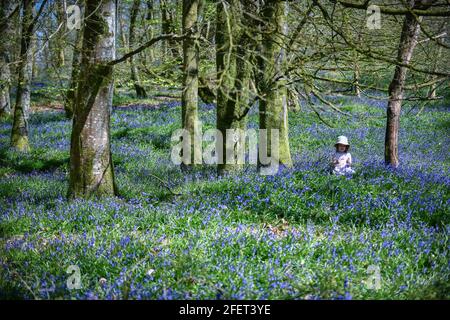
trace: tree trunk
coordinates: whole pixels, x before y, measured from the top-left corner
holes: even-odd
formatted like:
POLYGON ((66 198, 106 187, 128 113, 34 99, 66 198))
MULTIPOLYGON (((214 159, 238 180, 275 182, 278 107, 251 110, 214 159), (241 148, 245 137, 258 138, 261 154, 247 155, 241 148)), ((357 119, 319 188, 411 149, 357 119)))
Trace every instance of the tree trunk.
MULTIPOLYGON (((271 142, 271 129, 279 130, 279 162, 286 167, 292 166, 288 136, 288 119, 287 94, 282 72, 281 68, 285 57, 285 53, 282 45, 286 27, 285 22, 285 2, 280 0, 273 0, 265 3, 262 9, 262 18, 264 22, 262 40, 258 62, 259 67, 257 81, 258 93, 260 97, 259 113, 260 129, 267 129, 267 135, 265 139, 267 142, 267 156, 272 157, 271 142)), ((263 168, 263 164, 259 161, 258 166, 263 168)))
POLYGON ((357 65, 355 65, 354 75, 353 88, 353 93, 356 97, 360 97, 361 96, 361 92, 359 84, 359 75, 360 77, 359 70, 359 66, 357 65))
MULTIPOLYGON (((161 20, 161 30, 163 34, 175 33, 175 28, 173 18, 173 14, 168 7, 168 0, 160 0, 161 20)), ((172 40, 168 40, 163 42, 163 54, 165 55, 169 53, 173 57, 171 58, 176 58, 179 54, 176 42, 172 40)))
MULTIPOLYGON (((437 86, 436 82, 435 82, 430 85, 427 96, 428 96, 428 99, 435 99, 436 97, 436 92, 437 86)), ((437 70, 438 62, 440 61, 442 54, 442 46, 439 46, 433 65, 433 72, 436 72, 437 70)), ((431 75, 430 80, 436 80, 437 77, 436 76, 432 76, 431 75)))
POLYGON ((87 0, 85 8, 85 27, 83 33, 82 59, 78 89, 76 95, 71 139, 70 162, 70 180, 68 194, 70 198, 112 195, 116 195, 116 188, 114 178, 114 172, 110 148, 110 109, 112 104, 113 90, 113 67, 106 64, 115 58, 116 0, 104 0, 100 4, 95 0, 87 0))
POLYGON ((204 103, 208 104, 215 103, 216 101, 216 94, 212 84, 211 85, 209 80, 199 75, 198 82, 199 80, 199 84, 198 93, 200 98, 204 103))
POLYGON ((123 48, 128 48, 129 46, 128 40, 126 34, 124 26, 125 22, 124 21, 123 13, 121 11, 121 16, 119 20, 119 26, 121 37, 121 43, 123 48))
POLYGON ((360 77, 360 70, 359 68, 358 57, 356 53, 356 57, 354 63, 353 85, 353 94, 358 97, 362 96, 361 95, 361 92, 359 83, 360 77))
MULTIPOLYGON (((361 95, 361 90, 359 80, 360 82, 360 67, 359 60, 360 58, 358 52, 355 50, 352 51, 353 65, 353 79, 352 92, 355 96, 360 97, 361 95)), ((361 35, 358 35, 358 44, 361 43, 361 35)))
MULTIPOLYGON (((399 165, 398 148, 398 141, 399 127, 401 108, 407 71, 406 67, 396 65, 394 76, 389 87, 389 98, 387 110, 387 120, 385 140, 385 163, 395 168, 399 165)), ((399 44, 397 61, 402 64, 409 64, 411 58, 416 45, 420 29, 419 23, 413 15, 409 13, 404 17, 403 27, 399 44)))
POLYGON ((194 142, 194 134, 200 129, 198 125, 198 71, 199 57, 198 28, 197 24, 198 18, 199 0, 183 0, 183 18, 182 16, 183 34, 191 29, 195 30, 191 37, 184 39, 183 44, 183 74, 184 72, 182 99, 182 127, 189 132, 191 138, 190 157, 184 157, 185 162, 182 163, 182 168, 186 168, 186 165, 191 165, 201 160, 201 145, 194 142))
POLYGON ((293 88, 289 88, 287 89, 288 103, 289 111, 296 112, 300 112, 301 108, 297 92, 293 88))
POLYGON ((66 8, 66 2, 67 1, 63 0, 56 1, 57 19, 57 27, 61 26, 57 34, 56 40, 56 46, 55 50, 56 56, 56 66, 61 67, 65 65, 65 54, 64 50, 65 46, 64 41, 65 41, 64 36, 66 33, 66 27, 65 20, 66 12, 65 14, 66 8))
POLYGON ((235 0, 229 0, 227 1, 221 1, 217 2, 216 21, 216 35, 215 39, 216 49, 217 91, 217 115, 216 124, 217 128, 221 133, 223 138, 222 145, 218 145, 217 148, 219 162, 218 167, 218 173, 223 174, 229 171, 237 170, 241 166, 227 163, 226 154, 227 129, 242 129, 241 122, 233 117, 239 111, 235 109, 236 105, 232 98, 232 91, 235 85, 236 73, 236 41, 236 28, 238 27, 236 23, 235 0))
POLYGON ((217 129, 221 132, 224 144, 218 147, 218 157, 223 161, 218 166, 218 174, 224 174, 243 169, 243 159, 239 159, 240 152, 245 146, 245 136, 243 131, 246 127, 245 111, 249 103, 249 83, 251 72, 251 51, 253 43, 245 31, 247 23, 243 15, 244 11, 250 12, 255 9, 251 1, 230 0, 217 3, 216 40, 216 54, 217 84, 217 129), (231 133, 235 137, 228 137, 231 133))
MULTIPOLYGON (((68 90, 67 91, 66 98, 64 106, 65 113, 68 118, 72 118, 73 116, 76 92, 79 80, 78 78, 80 69, 81 59, 81 52, 83 44, 83 31, 75 29, 76 35, 75 46, 73 51, 71 77, 68 90)), ((83 16, 83 10, 80 15, 83 16)))
MULTIPOLYGON (((146 92, 140 81, 139 72, 136 63, 137 56, 132 56, 130 59, 131 75, 131 79, 133 83, 136 93, 137 98, 146 98, 147 96, 146 92)), ((138 15, 141 2, 140 0, 134 0, 132 5, 130 18, 129 41, 129 45, 130 49, 134 48, 136 35, 135 33, 137 17, 138 15)))
MULTIPOLYGON (((151 26, 149 28, 149 32, 148 34, 149 38, 153 38, 154 34, 153 30, 154 26, 153 20, 154 18, 154 0, 148 0, 146 1, 147 9, 146 20, 147 26, 151 26)), ((148 63, 150 64, 155 60, 154 51, 153 47, 151 47, 147 49, 148 51, 148 55, 147 55, 149 59, 148 63)))
POLYGON ((436 83, 433 83, 430 87, 427 95, 428 99, 436 99, 436 83))
POLYGON ((0 117, 11 113, 10 87, 12 82, 11 75, 12 74, 10 66, 13 57, 15 33, 13 19, 10 17, 16 8, 16 5, 13 0, 4 0, 1 2, 0 15, 1 26, 0 33, 3 39, 0 43, 0 117))
POLYGON ((25 152, 29 151, 28 130, 28 123, 30 104, 31 83, 33 58, 32 55, 33 51, 32 46, 34 41, 32 39, 34 31, 33 24, 33 13, 34 1, 30 0, 23 0, 22 4, 23 8, 22 27, 20 57, 18 68, 18 81, 16 97, 16 102, 14 110, 14 116, 11 137, 11 147, 19 151, 25 152))

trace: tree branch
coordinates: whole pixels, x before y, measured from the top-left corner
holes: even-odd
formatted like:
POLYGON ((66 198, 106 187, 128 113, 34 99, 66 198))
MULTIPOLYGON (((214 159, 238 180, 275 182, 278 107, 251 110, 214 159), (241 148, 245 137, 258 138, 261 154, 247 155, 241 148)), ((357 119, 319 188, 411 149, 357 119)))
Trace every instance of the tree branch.
POLYGON ((160 41, 165 40, 182 40, 188 37, 189 37, 192 32, 190 29, 188 32, 182 35, 172 34, 166 34, 160 35, 151 39, 141 46, 125 54, 120 58, 111 61, 106 64, 109 66, 113 66, 117 64, 125 61, 131 57, 141 52, 147 48, 160 41))
MULTIPOLYGON (((389 6, 382 6, 378 5, 381 13, 389 15, 404 15, 412 12, 413 13, 418 16, 429 16, 442 17, 446 17, 450 16, 450 11, 438 10, 430 10, 416 9, 412 10, 404 9, 399 9, 393 8, 389 6)), ((357 3, 349 1, 341 0, 328 0, 333 3, 338 3, 343 6, 347 8, 362 9, 367 10, 370 3, 369 0, 364 1, 364 3, 357 3)))

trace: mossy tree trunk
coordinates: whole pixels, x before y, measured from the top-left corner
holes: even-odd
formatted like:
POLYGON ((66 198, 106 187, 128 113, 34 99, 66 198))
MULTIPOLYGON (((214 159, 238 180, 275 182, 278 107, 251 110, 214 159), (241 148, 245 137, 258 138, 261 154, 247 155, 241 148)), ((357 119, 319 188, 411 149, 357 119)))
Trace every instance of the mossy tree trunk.
MULTIPOLYGON (((360 58, 361 58, 357 50, 353 49, 352 52, 353 72, 352 94, 358 97, 362 96, 361 95, 360 80, 360 58)), ((362 39, 360 33, 357 38, 357 43, 361 43, 362 39)))
MULTIPOLYGON (((170 0, 160 0, 161 24, 161 30, 163 34, 175 33, 176 29, 175 27, 173 13, 170 7, 170 0)), ((170 54, 174 58, 178 57, 179 55, 176 42, 172 40, 168 40, 163 42, 163 54, 170 54)))
POLYGON ((28 138, 28 123, 30 104, 31 83, 33 59, 32 55, 33 51, 32 46, 34 42, 32 38, 34 33, 33 10, 35 1, 29 0, 22 0, 22 21, 21 42, 18 69, 18 81, 12 131, 11 136, 11 147, 19 151, 26 152, 30 149, 28 138))
MULTIPOLYGON (((280 164, 286 167, 291 167, 292 165, 288 136, 288 121, 287 92, 282 72, 282 67, 285 56, 285 52, 283 48, 285 29, 285 1, 277 0, 267 0, 261 9, 262 29, 262 38, 259 55, 258 54, 257 86, 259 97, 259 123, 260 129, 267 129, 267 156, 272 157, 271 142, 271 135, 270 133, 272 129, 279 130, 279 160, 280 164)), ((259 162, 259 167, 264 166, 259 162)))
POLYGON ((300 112, 301 110, 301 108, 298 95, 295 89, 291 88, 288 88, 287 91, 288 101, 288 105, 289 111, 296 112, 300 112))
MULTIPOLYGON (((137 56, 132 56, 130 59, 131 75, 131 79, 133 83, 136 93, 137 98, 146 98, 147 96, 146 92, 141 82, 138 69, 136 59, 137 61, 137 56)), ((139 0, 134 0, 131 9, 130 19, 129 36, 129 46, 131 49, 134 47, 136 38, 136 31, 137 19, 139 12, 141 1, 139 0)))
POLYGON ((202 0, 183 0, 183 14, 182 18, 183 34, 192 29, 193 33, 183 40, 183 70, 184 76, 183 81, 182 104, 182 127, 189 132, 191 138, 190 157, 185 159, 188 163, 182 163, 182 168, 194 164, 196 159, 201 160, 201 145, 194 142, 194 135, 199 128, 198 125, 198 89, 199 47, 198 38, 199 34, 198 30, 199 2, 202 0))
POLYGON ((70 178, 68 194, 70 198, 99 196, 116 194, 116 187, 114 177, 114 171, 110 148, 110 109, 112 104, 113 90, 113 66, 106 64, 115 58, 116 0, 103 0, 100 4, 95 0, 86 0, 85 15, 86 19, 83 34, 82 60, 80 72, 78 89, 76 93, 71 141, 70 160, 70 178))
MULTIPOLYGON (((436 56, 434 61, 433 64, 433 72, 436 72, 437 70, 438 62, 441 61, 442 53, 442 46, 439 46, 439 48, 437 50, 436 56)), ((430 99, 436 99, 436 92, 437 86, 436 82, 435 82, 431 84, 428 91, 427 96, 430 99)), ((432 76, 431 75, 430 80, 436 80, 437 77, 436 76, 432 76)))
POLYGON ((361 95, 361 91, 359 83, 360 79, 360 73, 359 58, 358 54, 355 49, 354 54, 354 65, 353 80, 352 91, 355 96, 360 97, 361 95))
POLYGON ((10 66, 13 57, 15 33, 14 24, 14 20, 12 16, 15 11, 17 4, 12 0, 2 0, 0 10, 0 34, 2 35, 2 39, 0 42, 0 117, 11 113, 11 107, 10 90, 12 79, 12 72, 10 66))
MULTIPOLYGON (((407 71, 407 67, 397 65, 395 69, 394 76, 389 87, 389 98, 387 110, 387 119, 385 139, 385 163, 395 168, 399 165, 398 146, 398 140, 400 119, 401 107, 403 97, 407 71)), ((400 64, 407 65, 410 61, 415 47, 417 43, 418 36, 420 31, 420 26, 419 22, 413 14, 407 13, 404 19, 403 27, 399 44, 397 60, 400 64)))
MULTIPOLYGON (((83 31, 74 29, 74 32, 76 32, 76 37, 74 51, 73 49, 72 64, 71 77, 68 89, 66 95, 64 105, 64 109, 67 117, 72 119, 73 114, 76 92, 77 86, 79 81, 78 77, 79 75, 81 60, 81 52, 83 44, 83 31)), ((81 15, 83 15, 83 11, 81 8, 81 15)))
POLYGON ((121 47, 126 48, 130 47, 129 46, 129 43, 126 32, 125 31, 125 22, 126 16, 123 8, 118 8, 120 9, 119 13, 119 17, 116 19, 118 20, 120 33, 121 47))
POLYGON ((211 83, 208 79, 199 75, 198 82, 199 80, 199 84, 198 93, 200 98, 204 103, 208 104, 215 103, 216 101, 216 96, 215 89, 211 83))
POLYGON ((64 48, 65 48, 66 21, 66 0, 57 0, 56 3, 56 9, 57 23, 60 28, 57 34, 56 41, 55 39, 56 45, 55 50, 56 66, 61 67, 65 65, 65 52, 64 48))
MULTIPOLYGON (((147 0, 146 3, 147 8, 146 15, 146 23, 149 28, 148 36, 149 38, 153 38, 154 34, 154 5, 154 0, 147 0)), ((146 56, 148 59, 147 63, 149 64, 153 62, 155 59, 155 55, 153 47, 148 48, 148 53, 146 56)))
POLYGON ((248 1, 228 0, 230 1, 222 1, 217 3, 216 32, 216 59, 217 81, 217 128, 221 133, 223 137, 223 145, 218 147, 219 158, 223 162, 218 164, 218 173, 223 174, 242 169, 242 163, 237 163, 237 157, 227 159, 227 153, 238 155, 238 149, 245 147, 245 135, 237 135, 235 138, 227 137, 227 130, 230 129, 238 131, 246 128, 245 110, 248 106, 249 100, 249 83, 251 72, 251 50, 252 42, 249 36, 245 31, 245 21, 243 15, 243 10, 249 10, 252 4, 248 1), (227 140, 232 143, 227 145, 227 140))

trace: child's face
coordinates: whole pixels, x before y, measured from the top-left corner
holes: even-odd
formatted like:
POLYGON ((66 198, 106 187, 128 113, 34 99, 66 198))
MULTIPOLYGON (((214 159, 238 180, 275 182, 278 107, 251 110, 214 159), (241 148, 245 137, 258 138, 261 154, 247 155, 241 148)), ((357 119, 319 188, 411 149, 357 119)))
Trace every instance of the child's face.
POLYGON ((342 144, 338 144, 337 147, 338 152, 345 152, 346 150, 346 146, 342 144))

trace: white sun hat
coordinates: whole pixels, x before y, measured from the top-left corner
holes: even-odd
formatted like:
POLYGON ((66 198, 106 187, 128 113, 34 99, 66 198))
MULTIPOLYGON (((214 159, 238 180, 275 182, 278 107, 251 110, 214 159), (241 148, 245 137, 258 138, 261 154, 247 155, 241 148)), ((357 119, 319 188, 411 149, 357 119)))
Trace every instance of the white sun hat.
POLYGON ((335 142, 335 147, 337 144, 341 144, 346 146, 350 146, 348 142, 348 140, 346 136, 339 136, 336 143, 335 142))

